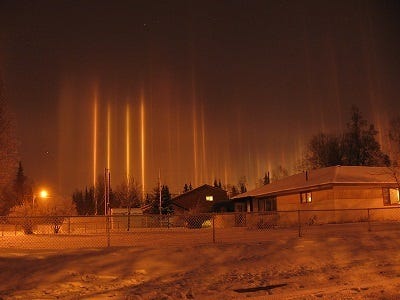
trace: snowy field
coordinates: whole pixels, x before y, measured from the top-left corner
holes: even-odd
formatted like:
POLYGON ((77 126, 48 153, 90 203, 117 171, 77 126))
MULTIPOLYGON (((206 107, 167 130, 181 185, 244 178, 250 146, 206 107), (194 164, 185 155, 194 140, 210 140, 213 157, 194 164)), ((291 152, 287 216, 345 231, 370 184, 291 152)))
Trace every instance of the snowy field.
POLYGON ((374 226, 369 233, 365 223, 355 224, 316 226, 303 229, 303 236, 299 238, 296 229, 254 230, 216 231, 216 243, 212 243, 212 232, 210 228, 194 230, 145 231, 127 234, 112 234, 110 238, 111 247, 105 248, 108 239, 103 235, 32 235, 0 236, 0 299, 7 299, 399 299, 400 281, 400 232, 393 224, 374 226))

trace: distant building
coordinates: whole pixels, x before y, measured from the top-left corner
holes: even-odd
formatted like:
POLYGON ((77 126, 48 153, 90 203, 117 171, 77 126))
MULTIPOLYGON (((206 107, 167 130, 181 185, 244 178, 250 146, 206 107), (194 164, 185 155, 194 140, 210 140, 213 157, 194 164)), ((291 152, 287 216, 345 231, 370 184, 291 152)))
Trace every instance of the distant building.
POLYGON ((392 173, 389 168, 383 167, 345 166, 335 166, 313 170, 290 176, 263 186, 259 188, 236 196, 232 198, 236 212, 265 212, 284 211, 307 210, 327 210, 352 209, 380 208, 391 207, 400 207, 399 198, 399 187, 392 173))
POLYGON ((186 212, 194 212, 199 213, 216 212, 233 211, 233 204, 229 199, 226 191, 220 188, 215 187, 205 184, 194 189, 184 193, 177 196, 172 199, 175 214, 178 214, 186 212))

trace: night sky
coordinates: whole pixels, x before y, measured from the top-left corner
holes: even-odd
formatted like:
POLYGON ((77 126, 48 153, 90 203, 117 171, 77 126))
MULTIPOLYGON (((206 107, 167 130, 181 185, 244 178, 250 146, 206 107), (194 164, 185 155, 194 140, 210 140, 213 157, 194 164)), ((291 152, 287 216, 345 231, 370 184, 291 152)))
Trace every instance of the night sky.
MULTIPOLYGON (((181 192, 184 184, 190 182, 195 186, 219 179, 224 183, 237 184, 240 177, 246 176, 249 188, 253 188, 258 178, 280 165, 292 171, 304 153, 304 148, 311 135, 321 132, 339 132, 345 128, 351 105, 357 104, 365 117, 384 133, 389 118, 400 111, 400 1, 61 1, 0 1, 0 72, 6 88, 6 95, 16 120, 21 159, 27 175, 39 186, 48 186, 55 194, 70 195, 75 188, 82 188, 93 183, 95 173, 101 174, 107 163, 107 131, 110 137, 110 167, 113 186, 117 185, 129 174, 149 192, 156 185, 159 172, 163 183, 169 185, 172 192, 181 192), (97 128, 96 167, 94 171, 94 106, 97 98, 97 128), (129 109, 129 168, 126 167, 127 138, 126 119, 127 106, 129 109), (144 172, 142 166, 142 148, 144 156, 144 172)), ((385 134, 380 134, 380 142, 385 143, 385 134)))

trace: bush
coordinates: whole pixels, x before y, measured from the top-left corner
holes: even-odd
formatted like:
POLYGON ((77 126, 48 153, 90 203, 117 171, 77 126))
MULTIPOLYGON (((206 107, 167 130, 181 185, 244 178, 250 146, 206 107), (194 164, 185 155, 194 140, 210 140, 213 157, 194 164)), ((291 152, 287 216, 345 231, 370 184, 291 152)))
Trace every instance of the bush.
POLYGON ((206 221, 210 221, 211 217, 209 214, 191 214, 185 216, 185 226, 188 228, 195 229, 202 228, 204 222, 206 221))

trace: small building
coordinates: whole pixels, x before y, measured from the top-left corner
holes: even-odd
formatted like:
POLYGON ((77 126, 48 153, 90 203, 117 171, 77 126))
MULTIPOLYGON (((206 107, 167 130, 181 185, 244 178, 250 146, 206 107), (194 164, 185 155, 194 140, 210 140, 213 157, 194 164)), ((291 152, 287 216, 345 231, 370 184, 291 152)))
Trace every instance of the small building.
POLYGON ((172 200, 175 214, 181 214, 186 212, 205 213, 212 212, 216 212, 233 211, 233 207, 232 203, 229 199, 226 191, 220 188, 214 187, 207 184, 198 187, 175 197, 172 200))
MULTIPOLYGON (((393 173, 389 168, 383 167, 345 166, 333 166, 296 174, 263 186, 257 189, 238 195, 232 199, 234 203, 235 211, 240 212, 263 212, 307 210, 329 210, 352 209, 382 208, 389 207, 400 207, 399 202, 399 187, 396 181, 393 173)), ((332 221, 339 221, 337 217, 332 221)))

